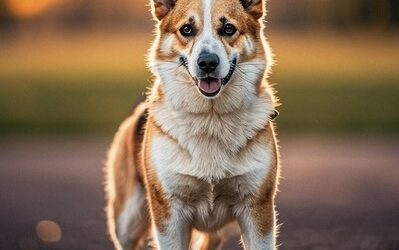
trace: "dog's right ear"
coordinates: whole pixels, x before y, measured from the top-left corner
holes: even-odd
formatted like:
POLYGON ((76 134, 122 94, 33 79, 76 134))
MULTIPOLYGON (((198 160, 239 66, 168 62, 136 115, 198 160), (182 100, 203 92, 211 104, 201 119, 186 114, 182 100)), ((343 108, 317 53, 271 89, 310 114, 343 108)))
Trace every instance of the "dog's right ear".
POLYGON ((150 0, 151 4, 152 12, 153 16, 159 21, 160 21, 172 10, 175 5, 176 0, 150 0))

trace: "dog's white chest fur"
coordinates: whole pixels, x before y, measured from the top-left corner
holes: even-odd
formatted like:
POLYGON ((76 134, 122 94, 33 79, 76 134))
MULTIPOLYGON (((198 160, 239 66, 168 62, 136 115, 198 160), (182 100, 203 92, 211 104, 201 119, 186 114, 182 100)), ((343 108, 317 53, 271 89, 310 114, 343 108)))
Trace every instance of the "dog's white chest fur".
POLYGON ((271 158, 272 146, 267 143, 250 142, 269 122, 269 116, 273 111, 273 105, 264 99, 258 98, 249 106, 241 111, 223 114, 210 111, 204 114, 181 113, 173 110, 166 104, 160 104, 152 110, 154 120, 164 133, 153 137, 151 143, 151 161, 157 175, 166 193, 175 204, 179 204, 184 217, 195 222, 195 227, 199 229, 217 229, 239 213, 246 203, 245 199, 257 189, 264 179, 269 169, 271 158))
POLYGON ((269 116, 273 111, 273 105, 263 98, 258 98, 249 106, 239 111, 222 114, 211 111, 206 113, 198 114, 178 112, 173 110, 165 103, 157 105, 152 112, 156 123, 166 135, 154 136, 151 144, 152 162, 161 180, 172 174, 186 175, 209 181, 223 179, 228 177, 239 176, 257 170, 262 171, 270 160, 270 147, 262 143, 249 143, 269 121, 269 116))

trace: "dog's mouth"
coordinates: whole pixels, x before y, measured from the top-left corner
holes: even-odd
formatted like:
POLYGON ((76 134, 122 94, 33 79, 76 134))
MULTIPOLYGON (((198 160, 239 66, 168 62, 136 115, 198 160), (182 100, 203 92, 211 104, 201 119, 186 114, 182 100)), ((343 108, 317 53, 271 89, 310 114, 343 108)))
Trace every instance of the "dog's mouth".
POLYGON ((220 92, 222 84, 222 80, 220 79, 215 78, 211 77, 205 77, 207 78, 198 79, 197 82, 197 86, 200 92, 204 95, 208 97, 213 97, 217 95, 220 92))

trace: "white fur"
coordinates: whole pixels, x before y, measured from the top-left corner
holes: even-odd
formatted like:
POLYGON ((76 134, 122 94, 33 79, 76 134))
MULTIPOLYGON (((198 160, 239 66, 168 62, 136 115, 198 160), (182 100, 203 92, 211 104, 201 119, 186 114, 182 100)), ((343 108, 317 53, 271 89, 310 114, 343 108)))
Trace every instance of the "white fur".
POLYGON ((174 140, 166 136, 153 138, 152 149, 153 164, 157 168, 157 172, 161 174, 165 171, 188 175, 207 180, 218 179, 245 174, 254 170, 261 169, 268 165, 270 157, 270 148, 266 148, 262 145, 255 144, 251 147, 245 148, 248 141, 254 137, 260 129, 264 128, 268 121, 273 108, 270 103, 265 102, 264 99, 259 98, 249 108, 241 112, 224 114, 222 115, 212 111, 202 115, 186 113, 182 113, 169 108, 167 104, 161 105, 154 109, 154 117, 156 122, 164 132, 171 136, 174 140))
POLYGON ((203 16, 203 24, 204 22, 203 29, 203 37, 206 38, 211 38, 213 35, 212 18, 211 14, 212 8, 212 0, 203 0, 203 7, 204 11, 203 16))

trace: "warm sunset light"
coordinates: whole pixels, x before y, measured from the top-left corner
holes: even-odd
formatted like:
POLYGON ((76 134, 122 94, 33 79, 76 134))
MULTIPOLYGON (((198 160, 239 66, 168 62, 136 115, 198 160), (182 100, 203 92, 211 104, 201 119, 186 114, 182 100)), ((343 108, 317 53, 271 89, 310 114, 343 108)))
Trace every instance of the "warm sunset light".
POLYGON ((399 250, 399 0, 74 0, 0 0, 0 250, 128 250, 137 249, 198 250, 213 249, 242 250, 399 250))
POLYGON ((36 16, 40 14, 51 6, 58 1, 56 0, 6 0, 6 3, 11 13, 15 16, 19 18, 28 18, 36 16))

